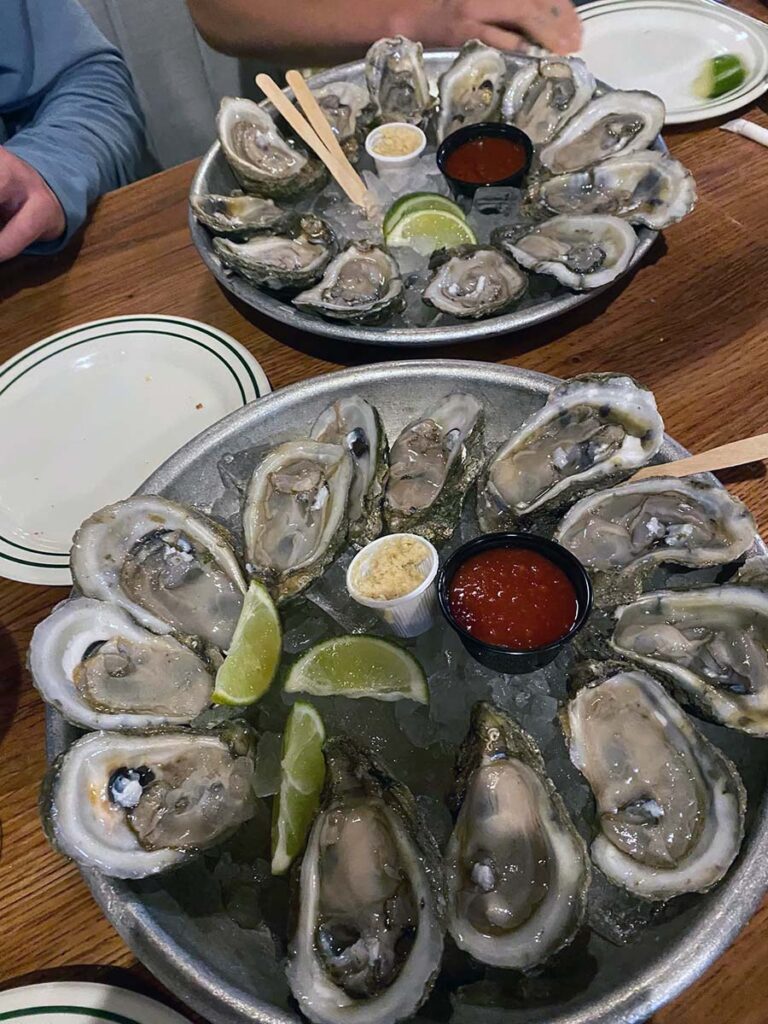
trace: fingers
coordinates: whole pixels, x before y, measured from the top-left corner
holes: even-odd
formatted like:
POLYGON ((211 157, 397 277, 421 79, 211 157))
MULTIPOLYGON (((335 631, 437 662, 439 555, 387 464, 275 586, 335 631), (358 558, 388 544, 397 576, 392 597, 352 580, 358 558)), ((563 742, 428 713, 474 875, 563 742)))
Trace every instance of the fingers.
POLYGON ((31 197, 23 204, 0 230, 0 262, 13 258, 38 239, 45 233, 48 227, 48 217, 45 203, 36 197, 31 197))
POLYGON ((492 25, 479 25, 472 36, 490 46, 505 51, 527 51, 529 44, 528 40, 515 32, 492 25))
POLYGON ((535 42, 556 52, 567 53, 578 49, 581 41, 581 24, 576 11, 570 0, 469 0, 468 11, 473 19, 487 26, 522 33, 535 42))

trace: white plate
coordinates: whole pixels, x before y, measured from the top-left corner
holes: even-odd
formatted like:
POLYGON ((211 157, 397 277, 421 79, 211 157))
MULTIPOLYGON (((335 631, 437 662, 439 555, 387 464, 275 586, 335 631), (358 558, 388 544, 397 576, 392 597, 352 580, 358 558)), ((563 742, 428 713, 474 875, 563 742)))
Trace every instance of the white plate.
POLYGON ((0 1022, 11 1024, 118 1024, 189 1024, 188 1020, 172 1010, 145 996, 112 986, 93 983, 65 982, 53 982, 13 989, 0 993, 0 1022))
POLYGON ((83 519, 102 506, 130 495, 153 470, 187 441, 229 413, 271 390, 260 364, 237 341, 210 326, 188 319, 148 315, 108 318, 59 333, 32 346, 0 366, 0 556, 0 576, 33 584, 70 585, 69 549, 73 533, 83 519))
POLYGON ((660 96, 667 106, 667 124, 694 122, 728 114, 754 101, 768 89, 768 26, 712 0, 597 0, 578 9, 584 26, 583 44, 579 54, 598 78, 613 87, 646 89, 660 96), (715 99, 701 99, 693 92, 693 83, 707 60, 727 52, 741 56, 747 70, 746 80, 737 90, 715 99))

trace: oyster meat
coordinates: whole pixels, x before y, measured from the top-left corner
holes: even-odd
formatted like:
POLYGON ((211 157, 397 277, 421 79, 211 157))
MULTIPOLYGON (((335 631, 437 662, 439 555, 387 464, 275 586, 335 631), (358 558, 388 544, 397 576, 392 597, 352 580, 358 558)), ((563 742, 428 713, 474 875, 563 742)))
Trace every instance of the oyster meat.
POLYGON ((615 280, 627 270, 637 244, 637 235, 626 221, 610 216, 582 216, 565 215, 552 218, 521 235, 518 227, 505 227, 496 229, 492 240, 526 269, 553 276, 566 287, 579 291, 601 288, 615 280))
POLYGON ((328 265, 322 278, 314 287, 297 295, 293 300, 294 304, 330 319, 367 324, 378 323, 402 309, 405 303, 404 286, 397 263, 385 249, 362 242, 351 242, 328 265))
POLYGON ((382 530, 382 509, 385 481, 388 469, 388 444, 382 421, 375 407, 359 396, 354 395, 336 401, 322 412, 313 426, 310 435, 313 439, 327 443, 342 445, 348 449, 353 460, 354 470, 350 491, 348 512, 350 540, 361 547, 378 537, 382 530))
POLYGON ((155 495, 139 495, 105 507, 84 521, 74 537, 71 555, 71 568, 75 584, 85 596, 117 604, 145 627, 155 633, 174 633, 196 638, 225 650, 229 645, 242 606, 245 582, 227 531, 197 510, 155 495))
POLYGON ((532 190, 532 198, 554 213, 584 215, 596 214, 620 216, 630 223, 660 230, 679 221, 693 209, 697 198, 695 183, 691 174, 681 163, 657 151, 645 150, 611 158, 584 170, 556 176, 542 182, 532 190))
POLYGON ((500 314, 521 297, 527 287, 527 277, 496 248, 466 245, 435 253, 429 264, 434 271, 423 293, 423 302, 460 319, 479 319, 500 314))
POLYGON ((582 59, 549 56, 525 63, 514 72, 504 93, 502 104, 502 119, 524 131, 535 145, 547 144, 554 137, 567 121, 580 111, 591 99, 595 89, 595 80, 582 59))
POLYGON ((400 36, 377 40, 368 50, 365 63, 365 71, 368 90, 380 118, 384 122, 401 121, 418 125, 424 123, 433 104, 424 65, 422 44, 400 36))
POLYGON ((506 64, 503 54, 474 38, 464 43, 452 65, 440 76, 438 84, 439 98, 439 113, 437 121, 437 138, 439 142, 454 131, 465 126, 498 119, 506 75, 506 64))
POLYGON ((663 101, 653 94, 642 91, 624 91, 616 90, 593 99, 565 125, 562 129, 539 153, 540 161, 545 168, 555 174, 580 170, 620 153, 625 154, 648 148, 659 134, 664 123, 665 109, 663 101))
POLYGON ((190 196, 190 204, 197 220, 216 234, 240 238, 266 231, 274 230, 286 220, 287 214, 269 198, 235 192, 230 195, 200 194, 190 196))
POLYGON ((347 539, 348 503, 354 469, 352 457, 346 446, 307 439, 283 443, 270 451, 253 472, 246 495, 243 516, 246 552, 249 571, 266 584, 279 602, 297 595, 319 576, 337 555, 347 539))
POLYGON ((217 129, 220 145, 233 172, 248 192, 275 199, 291 199, 324 184, 327 176, 325 167, 321 162, 288 143, 279 132, 273 120, 264 108, 248 99, 225 97, 221 102, 217 118, 217 129))
POLYGON ((213 246, 223 265, 257 285, 275 291, 306 288, 321 278, 336 249, 335 237, 325 223, 311 214, 290 220, 290 224, 284 224, 280 234, 263 233, 244 242, 223 238, 213 238, 213 246))
POLYGON ((146 734, 101 731, 88 733, 74 743, 49 769, 41 796, 41 811, 48 838, 60 851, 81 865, 118 878, 142 878, 181 865, 200 851, 223 841, 255 812, 252 787, 254 738, 246 723, 232 721, 218 731, 198 732, 189 731, 146 734))
POLYGON ((453 393, 440 400, 427 414, 408 424, 398 436, 390 451, 390 470, 385 496, 385 519, 390 532, 414 532, 434 542, 448 540, 459 521, 464 500, 480 469, 483 455, 483 406, 473 395, 461 393, 453 393))
POLYGON ((652 392, 625 375, 603 374, 585 374, 563 382, 551 392, 545 404, 524 422, 511 439, 500 447, 488 464, 480 481, 478 497, 478 516, 482 529, 487 532, 506 528, 543 508, 564 503, 577 492, 600 486, 610 475, 630 471, 648 462, 659 449, 663 440, 663 424, 652 392))
POLYGON ((436 844, 419 820, 411 792, 388 776, 366 752, 341 738, 326 743, 328 773, 322 807, 311 830, 301 866, 298 917, 289 949, 287 979, 304 1015, 317 1024, 387 1024, 411 1018, 430 990, 440 968, 443 940, 439 855, 436 844))
POLYGON ((739 585, 696 589, 688 591, 663 591, 646 594, 636 601, 617 609, 612 645, 619 654, 654 671, 670 683, 681 700, 712 721, 753 735, 768 736, 768 594, 764 589, 739 585))
POLYGON ((319 105, 350 160, 355 161, 359 154, 359 142, 372 122, 376 110, 366 87, 356 83, 341 80, 313 88, 312 91, 319 105))
POLYGON ((571 941, 584 918, 591 875, 587 850, 546 772, 544 761, 533 740, 503 711, 491 704, 481 703, 474 706, 469 734, 460 752, 457 768, 459 812, 445 855, 449 930, 457 945, 479 961, 499 967, 527 970, 541 963, 571 941))
POLYGON ((722 488, 701 477, 675 478, 660 476, 601 490, 584 498, 572 507, 559 524, 554 539, 567 548, 590 570, 638 570, 662 563, 697 566, 726 564, 740 558, 753 544, 756 534, 755 522, 745 505, 722 488))
POLYGON ((117 605, 87 598, 76 598, 63 602, 35 628, 29 650, 29 664, 34 683, 44 700, 56 708, 68 721, 85 729, 145 730, 162 726, 188 724, 209 705, 214 686, 215 666, 210 659, 169 635, 157 635, 141 627, 117 605))
POLYGON ((599 831, 590 848, 593 861, 610 880, 643 899, 662 901, 685 892, 705 892, 722 879, 739 851, 744 832, 746 793, 735 766, 693 726, 691 721, 657 681, 640 671, 620 671, 600 683, 582 688, 568 704, 562 718, 571 759, 588 781, 596 801, 599 831))

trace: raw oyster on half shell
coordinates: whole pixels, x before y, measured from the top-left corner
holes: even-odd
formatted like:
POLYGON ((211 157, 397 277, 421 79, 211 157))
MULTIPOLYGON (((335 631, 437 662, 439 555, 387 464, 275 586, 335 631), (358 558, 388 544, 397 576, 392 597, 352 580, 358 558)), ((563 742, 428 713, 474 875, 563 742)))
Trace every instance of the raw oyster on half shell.
POLYGON ((460 319, 479 319, 500 314, 518 300, 526 290, 527 276, 497 248, 471 245, 436 252, 430 261, 430 268, 434 271, 421 297, 426 304, 460 319))
POLYGON ((478 123, 497 120, 499 114, 506 75, 506 63, 503 54, 475 38, 464 43, 452 65, 440 76, 438 84, 439 98, 439 112, 437 120, 437 138, 438 142, 459 128, 478 123))
POLYGON ((695 728, 681 708, 652 677, 641 671, 620 671, 601 682, 581 689, 569 702, 562 718, 571 760, 588 780, 596 801, 598 832, 591 846, 592 860, 611 881, 644 900, 665 900, 684 893, 708 891, 723 878, 738 853, 744 833, 746 792, 735 766, 695 728))
POLYGON ((327 779, 321 810, 312 827, 301 865, 297 923, 289 948, 288 981, 303 1013, 316 1024, 387 1024, 411 1018, 430 991, 440 968, 443 943, 441 876, 437 844, 419 819, 411 792, 390 777, 371 756, 348 740, 336 739, 326 743, 327 779))
POLYGON ((380 247, 363 242, 350 242, 328 265, 321 280, 312 288, 302 292, 292 300, 296 306, 316 313, 328 319, 365 324, 377 323, 402 309, 405 303, 404 286, 397 263, 389 253, 380 247))
POLYGON ((589 102, 595 90, 595 80, 584 62, 577 58, 548 56, 522 64, 511 76, 503 97, 501 114, 504 121, 512 124, 524 131, 535 145, 542 145, 549 142, 567 122, 589 102))
POLYGON ((478 703, 473 709, 470 730, 458 757, 458 817, 445 853, 449 930, 457 945, 478 960, 498 967, 528 970, 548 958, 572 940, 584 917, 591 874, 586 846, 575 828, 558 793, 546 773, 545 764, 535 743, 505 712, 490 703, 478 703))
POLYGON ((323 221, 311 215, 292 218, 282 225, 279 234, 263 233, 243 242, 222 238, 213 238, 213 248, 224 266, 257 285, 275 291, 306 289, 321 278, 337 248, 333 233, 323 221))
POLYGON ((197 220, 216 234, 238 238, 243 238, 266 231, 273 231, 286 221, 288 214, 270 199, 259 196, 233 192, 231 195, 202 194, 190 195, 190 204, 197 220))
POLYGON ((220 843, 255 812, 255 802, 252 789, 254 744, 253 732, 245 723, 231 721, 217 731, 146 733, 90 732, 77 741, 49 768, 41 796, 41 811, 46 832, 54 846, 81 865, 118 878, 142 878, 176 867, 210 846, 220 843))
POLYGON ((455 393, 443 398, 423 416, 408 424, 397 437, 390 451, 390 469, 385 498, 385 519, 390 532, 414 532, 434 542, 448 540, 459 521, 465 496, 478 474, 482 461, 483 427, 484 416, 482 404, 471 394, 455 393))
POLYGON ((85 596, 117 604, 151 632, 194 637, 226 651, 241 611, 246 585, 227 530, 195 509, 156 495, 138 495, 101 509, 85 520, 74 536, 70 563, 75 584, 85 596))

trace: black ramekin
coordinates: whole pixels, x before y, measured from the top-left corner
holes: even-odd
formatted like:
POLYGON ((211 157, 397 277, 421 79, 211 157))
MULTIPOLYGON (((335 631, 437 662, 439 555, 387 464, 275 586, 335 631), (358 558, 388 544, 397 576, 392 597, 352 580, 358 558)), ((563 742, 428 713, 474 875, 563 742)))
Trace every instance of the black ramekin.
POLYGON ((523 675, 549 664, 583 627, 590 613, 592 602, 592 588, 589 576, 579 560, 560 544, 536 535, 509 532, 482 535, 463 545, 454 552, 442 567, 437 578, 438 599, 443 616, 459 636, 467 652, 481 664, 502 673, 523 675), (450 611, 449 590, 455 572, 468 558, 484 550, 500 547, 522 548, 536 551, 563 570, 574 587, 578 605, 578 615, 570 631, 560 639, 548 645, 528 650, 520 650, 500 645, 489 644, 474 637, 458 624, 450 611))
POLYGON ((512 125, 490 122, 482 122, 460 128, 446 137, 438 148, 436 158, 438 167, 456 196, 472 197, 478 188, 487 186, 514 187, 519 186, 529 171, 533 153, 533 145, 527 134, 512 125), (466 142, 479 137, 497 137, 506 138, 522 144, 526 151, 526 161, 522 168, 512 176, 492 181, 469 183, 453 177, 445 170, 445 162, 450 153, 466 142))

